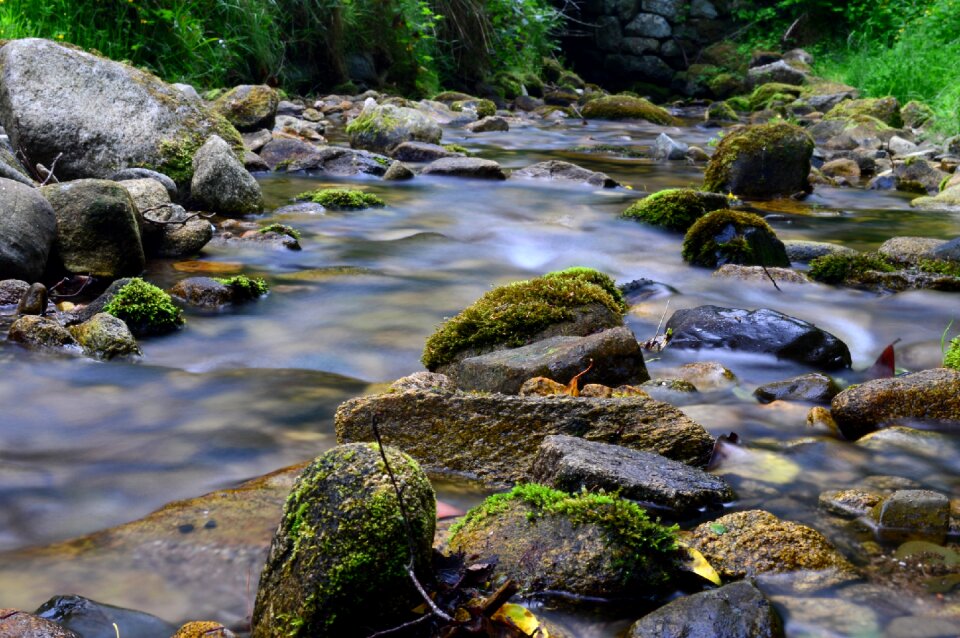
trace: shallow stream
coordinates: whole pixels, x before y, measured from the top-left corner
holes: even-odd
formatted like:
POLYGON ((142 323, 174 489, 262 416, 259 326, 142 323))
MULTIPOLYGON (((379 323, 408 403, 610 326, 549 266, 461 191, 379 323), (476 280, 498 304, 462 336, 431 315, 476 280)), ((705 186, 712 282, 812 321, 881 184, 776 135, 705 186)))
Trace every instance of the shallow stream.
MULTIPOLYGON (((617 217, 641 192, 700 184, 703 169, 680 162, 666 163, 570 149, 598 144, 645 146, 663 129, 678 140, 703 146, 717 132, 690 127, 667 129, 644 124, 575 123, 539 124, 475 136, 451 129, 443 137, 514 169, 545 159, 562 159, 604 172, 635 189, 597 190, 515 179, 499 183, 422 176, 408 183, 332 179, 323 175, 262 175, 268 210, 274 210, 302 191, 336 184, 360 187, 385 198, 387 207, 356 212, 262 216, 300 229, 303 250, 221 247, 207 249, 200 261, 217 263, 219 272, 264 276, 273 288, 266 299, 219 313, 189 313, 187 326, 175 335, 143 341, 144 358, 138 363, 105 363, 36 355, 0 342, 0 550, 12 552, 89 533, 141 517, 172 500, 194 496, 309 459, 334 444, 332 415, 339 402, 419 369, 423 341, 444 318, 453 315, 493 286, 574 265, 594 266, 622 282, 646 278, 665 284, 661 292, 637 302, 626 321, 640 340, 654 336, 662 313, 703 304, 748 308, 768 307, 815 323, 849 344, 856 370, 868 367, 886 345, 898 338, 897 366, 913 370, 939 365, 941 333, 960 313, 958 297, 946 293, 910 292, 892 296, 814 285, 751 283, 714 278, 711 272, 686 266, 679 255, 682 237, 617 217)), ((752 448, 773 454, 752 456, 726 471, 740 497, 734 509, 762 507, 777 515, 817 526, 842 547, 854 544, 853 537, 824 523, 816 505, 819 491, 847 486, 868 475, 894 473, 955 497, 960 495, 960 457, 948 451, 876 453, 811 432, 805 425, 806 406, 761 406, 748 396, 757 385, 809 371, 796 364, 722 351, 697 352, 668 349, 647 362, 652 376, 695 359, 719 361, 737 373, 738 388, 705 394, 683 409, 715 435, 736 431, 752 448), (783 484, 771 479, 783 464, 796 469, 783 484)), ((903 194, 819 187, 806 202, 757 203, 782 239, 831 240, 863 251, 897 235, 949 238, 960 235, 960 216, 911 210, 903 194)), ((56 578, 27 592, 6 577, 0 580, 0 605, 32 609, 60 591, 56 578)), ((153 261, 146 278, 164 287, 195 272, 196 262, 153 261)), ((612 635, 624 625, 562 616, 574 633, 584 636, 612 635)), ((441 483, 439 497, 462 507, 478 502, 481 492, 441 483)), ((138 607, 173 621, 185 620, 159 595, 138 607)), ((123 591, 99 591, 92 576, 90 591, 74 592, 115 604, 127 604, 123 591)), ((882 599, 870 603, 883 621, 891 613, 882 599)), ((243 615, 243 601, 230 615, 243 615)))

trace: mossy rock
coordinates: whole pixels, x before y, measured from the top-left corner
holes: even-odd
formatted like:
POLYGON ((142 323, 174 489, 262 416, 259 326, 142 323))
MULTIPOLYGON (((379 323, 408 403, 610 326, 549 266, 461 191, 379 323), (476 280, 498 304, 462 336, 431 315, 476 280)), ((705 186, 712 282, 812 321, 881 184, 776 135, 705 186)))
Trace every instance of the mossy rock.
POLYGON ((277 91, 267 85, 242 85, 233 88, 218 98, 213 106, 213 110, 223 116, 240 131, 251 131, 263 128, 272 128, 276 114, 279 98, 277 91))
POLYGON ((702 217, 691 226, 684 239, 682 253, 683 259, 695 265, 713 268, 727 264, 789 267, 790 263, 783 244, 763 218, 752 213, 732 210, 717 210, 702 217))
POLYGON ((943 362, 944 367, 956 370, 960 370, 960 337, 954 337, 950 342, 947 351, 944 353, 943 362))
POLYGON ((905 127, 914 128, 919 128, 925 126, 935 118, 935 113, 929 105, 915 100, 911 100, 901 108, 900 113, 905 127))
POLYGON ((127 357, 143 354, 133 335, 124 321, 108 313, 98 313, 86 322, 69 328, 70 332, 88 356, 108 360, 118 357, 127 357))
POLYGON ((214 280, 230 289, 231 293, 231 301, 236 302, 241 302, 253 300, 266 295, 269 291, 269 287, 265 280, 261 277, 257 277, 251 278, 242 274, 226 278, 214 278, 214 280))
POLYGON ((733 109, 740 112, 750 111, 751 107, 749 98, 745 96, 736 96, 725 99, 725 103, 733 109))
POLYGON ((301 473, 289 496, 260 579, 252 623, 252 636, 259 638, 305 638, 311 636, 361 636, 402 623, 405 616, 419 601, 406 570, 412 549, 415 570, 422 575, 429 570, 436 515, 435 495, 428 479, 414 459, 391 447, 385 453, 403 496, 404 508, 409 521, 409 537, 398 499, 376 444, 357 443, 335 447, 317 459, 301 473))
POLYGON ((899 103, 896 98, 889 96, 884 98, 867 98, 842 101, 825 114, 824 119, 855 119, 860 116, 868 116, 876 119, 893 128, 901 128, 904 123, 901 116, 899 103))
POLYGON ((103 307, 103 311, 124 321, 134 335, 141 336, 166 333, 178 329, 184 322, 180 308, 174 305, 169 295, 161 289, 139 278, 133 278, 117 291, 103 307))
POLYGON ((516 74, 508 72, 502 72, 495 75, 493 79, 493 84, 495 89, 503 97, 508 100, 513 99, 523 94, 523 83, 516 74))
POLYGON ((730 192, 744 197, 767 198, 792 195, 810 189, 809 179, 810 163, 814 148, 814 141, 807 132, 795 125, 782 121, 775 121, 769 123, 734 129, 721 140, 705 171, 704 190, 716 192, 730 192))
POLYGON ((621 294, 609 277, 593 269, 577 268, 548 274, 531 280, 517 282, 493 289, 454 317, 444 322, 426 341, 422 362, 431 371, 465 356, 472 356, 501 347, 518 347, 539 338, 564 334, 583 335, 620 325, 626 306, 621 294), (548 329, 559 328, 548 335, 548 329))
POLYGON ((871 271, 882 272, 893 272, 897 268, 885 257, 877 253, 860 253, 854 254, 839 253, 821 256, 810 261, 809 276, 814 280, 829 284, 855 284, 862 279, 864 274, 871 271))
POLYGON ((798 86, 780 83, 767 83, 757 87, 751 94, 748 99, 750 106, 750 110, 756 111, 769 108, 770 103, 776 100, 784 101, 784 96, 790 96, 789 102, 801 95, 801 88, 798 86))
POLYGON ((740 76, 725 72, 718 74, 707 80, 706 84, 711 93, 716 97, 721 98, 726 98, 734 95, 742 91, 744 87, 744 82, 740 76))
POLYGON ((642 119, 655 124, 666 125, 676 125, 678 121, 664 109, 642 98, 623 95, 616 95, 596 98, 590 101, 582 108, 582 116, 589 119, 605 119, 609 120, 632 119, 642 119))
POLYGON ((705 121, 709 123, 723 123, 738 122, 739 118, 734 110, 730 105, 723 101, 719 101, 711 104, 707 107, 704 117, 705 121))
POLYGON ((550 590, 585 596, 618 597, 659 593, 676 569, 678 555, 674 528, 668 528, 651 521, 644 510, 632 501, 607 494, 583 493, 573 495, 536 484, 520 484, 508 493, 494 495, 472 510, 453 528, 450 548, 495 563, 495 584, 512 578, 527 592, 550 590))
POLYGON ((444 91, 434 96, 433 101, 445 103, 451 103, 459 101, 463 101, 477 99, 472 96, 465 93, 454 91, 444 91))
POLYGON ((378 105, 369 99, 360 114, 345 127, 352 147, 385 154, 401 143, 407 141, 418 141, 436 144, 440 142, 442 131, 439 125, 418 110, 388 105, 378 105))
POLYGON ((496 114, 496 104, 491 100, 475 98, 471 98, 467 100, 459 100, 450 104, 450 109, 456 112, 461 112, 468 109, 472 110, 476 113, 478 118, 492 116, 496 114))
POLYGON ((373 207, 385 207, 385 202, 379 196, 356 189, 320 189, 298 194, 296 199, 300 201, 311 201, 319 204, 328 209, 341 211, 350 210, 360 210, 373 207))
POLYGON ((71 334, 59 323, 52 318, 33 315, 25 315, 16 319, 10 327, 7 336, 9 342, 17 343, 32 349, 59 350, 68 346, 76 347, 76 342, 71 334))
POLYGON ((635 219, 676 231, 685 231, 699 218, 712 211, 729 208, 728 199, 725 195, 689 189, 668 189, 660 191, 634 203, 622 213, 623 217, 635 219))

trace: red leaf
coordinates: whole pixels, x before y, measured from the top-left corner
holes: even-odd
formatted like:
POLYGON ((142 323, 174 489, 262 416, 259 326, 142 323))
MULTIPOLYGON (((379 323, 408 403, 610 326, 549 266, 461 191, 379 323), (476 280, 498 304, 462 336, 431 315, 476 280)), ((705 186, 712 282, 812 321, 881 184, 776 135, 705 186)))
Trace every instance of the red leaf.
POLYGON ((901 340, 898 338, 886 347, 871 367, 865 372, 867 380, 893 377, 895 374, 895 364, 894 345, 901 340))

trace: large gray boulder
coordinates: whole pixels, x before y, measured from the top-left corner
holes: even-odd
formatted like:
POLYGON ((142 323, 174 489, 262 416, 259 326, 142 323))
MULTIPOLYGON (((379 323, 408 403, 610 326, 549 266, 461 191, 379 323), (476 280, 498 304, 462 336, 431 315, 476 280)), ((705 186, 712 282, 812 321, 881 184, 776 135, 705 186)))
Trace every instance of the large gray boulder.
POLYGON ((38 280, 43 273, 56 235, 57 225, 56 216, 50 204, 37 189, 12 180, 0 178, 0 279, 22 279, 31 282, 38 280))
POLYGON ((399 447, 429 468, 472 475, 492 484, 506 484, 524 479, 543 439, 551 434, 565 434, 657 453, 675 460, 697 466, 705 466, 713 445, 712 438, 702 427, 671 405, 647 397, 635 396, 609 399, 560 396, 541 397, 451 392, 442 387, 435 390, 406 390, 350 399, 338 408, 335 419, 338 442, 373 441, 370 423, 376 418, 384 442, 399 447))
POLYGON ((108 177, 118 170, 130 166, 154 168, 181 182, 188 182, 192 174, 191 157, 211 133, 216 133, 239 149, 242 143, 238 133, 227 121, 156 77, 132 67, 42 39, 25 39, 9 42, 0 49, 0 122, 6 130, 14 147, 22 149, 31 162, 52 167, 60 180, 90 177, 108 177))
POLYGON ((719 508, 723 503, 734 500, 735 494, 722 478, 708 474, 702 470, 664 457, 657 454, 565 435, 550 435, 543 440, 530 471, 530 480, 573 493, 585 488, 590 491, 601 490, 668 510, 674 515, 694 514, 701 508, 719 508))
POLYGON ((279 97, 277 91, 267 85, 240 85, 228 91, 217 99, 213 106, 213 110, 223 116, 240 131, 253 131, 264 127, 269 128, 273 126, 279 102, 279 97))
POLYGON ((260 213, 263 207, 263 197, 259 184, 236 157, 228 144, 220 136, 212 135, 195 154, 193 160, 193 177, 191 183, 191 198, 199 205, 217 213, 228 216, 234 216, 260 213))
POLYGON ((848 347, 837 337, 807 322, 764 307, 753 311, 707 305, 676 311, 666 325, 666 330, 672 331, 671 346, 675 348, 705 349, 728 348, 746 352, 774 354, 777 358, 791 360, 828 370, 847 368, 852 364, 848 347))
POLYGON ((333 175, 348 176, 363 175, 384 176, 390 163, 390 158, 371 152, 336 146, 318 146, 302 140, 278 137, 265 144, 259 153, 261 158, 271 170, 290 172, 305 170, 319 170, 333 175))
POLYGON ((56 216, 57 234, 55 245, 56 255, 67 272, 90 274, 98 277, 113 278, 141 273, 146 267, 137 210, 126 189, 118 183, 106 180, 84 179, 44 186, 41 190, 52 206, 56 216))
POLYGON ((631 626, 627 638, 781 638, 784 634, 782 622, 772 605, 754 585, 744 580, 718 588, 679 598, 645 616, 631 626))
POLYGON ((345 127, 352 147, 382 153, 387 153, 402 142, 409 141, 419 141, 435 144, 439 143, 442 133, 440 126, 426 115, 415 109, 384 104, 378 105, 372 99, 368 99, 361 113, 345 127))
POLYGON ((261 576, 252 621, 253 638, 277 638, 293 636, 366 636, 375 631, 400 624, 402 617, 420 601, 406 570, 409 560, 421 575, 429 570, 436 515, 435 496, 429 480, 414 460, 395 449, 384 450, 404 500, 402 509, 376 443, 338 446, 319 457, 301 473, 288 499, 261 576))
POLYGON ((641 383, 649 379, 641 349, 634 334, 628 328, 621 326, 583 337, 573 336, 556 336, 517 348, 497 350, 477 356, 464 358, 445 368, 445 372, 453 378, 460 389, 511 394, 518 394, 524 382, 534 377, 545 377, 567 384, 574 376, 592 366, 580 380, 581 385, 596 383, 612 386, 641 383))
POLYGON ((422 174, 427 175, 480 179, 505 180, 507 177, 500 165, 496 161, 480 158, 455 158, 443 158, 433 161, 423 169, 422 174))

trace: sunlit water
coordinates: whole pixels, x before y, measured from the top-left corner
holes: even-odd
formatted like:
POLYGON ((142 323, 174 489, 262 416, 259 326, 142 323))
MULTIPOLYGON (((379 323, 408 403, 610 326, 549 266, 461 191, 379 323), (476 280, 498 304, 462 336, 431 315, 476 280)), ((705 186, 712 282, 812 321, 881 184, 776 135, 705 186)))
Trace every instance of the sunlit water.
MULTIPOLYGON (((443 319, 454 314, 493 286, 574 265, 593 266, 624 282, 647 277, 677 290, 641 301, 633 307, 626 321, 641 340, 653 336, 663 312, 705 304, 750 308, 769 307, 815 323, 849 344, 855 368, 866 368, 887 344, 898 338, 898 365, 918 370, 939 364, 941 333, 960 313, 956 295, 914 291, 887 297, 817 285, 772 285, 724 280, 684 264, 680 256, 681 237, 617 217, 641 192, 700 184, 702 170, 682 162, 664 163, 570 150, 596 144, 647 146, 662 129, 649 125, 575 124, 519 127, 510 132, 472 136, 449 129, 443 141, 460 143, 513 169, 554 157, 606 172, 636 190, 597 190, 518 180, 496 183, 446 178, 418 178, 408 183, 334 179, 321 175, 261 175, 268 211, 281 207, 302 191, 332 185, 359 186, 386 199, 383 209, 319 214, 264 215, 261 219, 294 225, 303 235, 303 251, 225 246, 206 249, 202 260, 222 262, 227 270, 265 277, 273 288, 267 299, 218 313, 189 312, 187 326, 175 335, 143 341, 144 359, 136 363, 101 363, 31 354, 6 343, 0 344, 0 549, 11 550, 72 537, 135 519, 172 500, 196 495, 314 457, 334 443, 332 415, 340 401, 417 370, 424 340, 443 319)), ((810 435, 804 424, 805 408, 758 406, 748 395, 760 383, 786 378, 808 370, 773 358, 718 351, 699 353, 668 349, 647 364, 652 375, 695 359, 719 360, 738 374, 739 390, 711 394, 684 409, 715 435, 731 431, 801 466, 801 478, 773 488, 759 476, 729 476, 741 497, 736 508, 762 507, 784 517, 818 526, 817 495, 822 489, 844 487, 867 475, 895 471, 955 497, 959 487, 957 455, 880 456, 826 437, 787 447, 786 443, 810 435)), ((821 188, 802 205, 755 204, 772 212, 769 219, 781 238, 834 241, 859 249, 873 249, 890 236, 913 235, 946 238, 960 234, 960 218, 952 214, 911 211, 903 194, 821 188)), ((173 261, 152 263, 147 278, 164 286, 189 275, 173 261)), ((681 140, 704 146, 715 131, 686 128, 665 130, 681 140)), ((581 635, 611 635, 615 626, 583 622, 581 635)), ((441 495, 467 506, 480 497, 441 487, 441 495)), ((25 597, 37 605, 59 591, 55 582, 25 597)), ((842 546, 851 542, 842 532, 818 525, 842 546)), ((164 615, 164 601, 156 600, 148 611, 164 615)))

